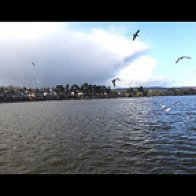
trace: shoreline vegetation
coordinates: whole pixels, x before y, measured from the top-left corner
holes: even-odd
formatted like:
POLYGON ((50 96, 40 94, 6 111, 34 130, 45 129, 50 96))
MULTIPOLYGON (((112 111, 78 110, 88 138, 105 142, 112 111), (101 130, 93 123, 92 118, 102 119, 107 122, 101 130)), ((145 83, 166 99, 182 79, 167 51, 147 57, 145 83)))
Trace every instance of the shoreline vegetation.
POLYGON ((94 85, 86 83, 80 86, 75 84, 70 86, 69 84, 65 85, 66 86, 60 85, 56 85, 56 87, 29 88, 25 87, 6 86, 0 87, 0 103, 13 102, 35 101, 54 100, 65 100, 92 99, 111 98, 134 97, 141 97, 164 96, 175 96, 192 95, 196 95, 196 87, 172 87, 168 88, 164 87, 145 87, 141 86, 137 87, 111 89, 110 86, 107 87, 103 85, 94 85))

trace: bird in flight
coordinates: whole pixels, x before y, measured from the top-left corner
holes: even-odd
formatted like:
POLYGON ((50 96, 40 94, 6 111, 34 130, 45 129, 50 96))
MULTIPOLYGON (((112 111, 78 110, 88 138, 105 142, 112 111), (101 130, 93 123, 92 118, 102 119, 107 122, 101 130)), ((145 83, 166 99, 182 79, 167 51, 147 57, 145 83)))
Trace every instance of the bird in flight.
POLYGON ((182 56, 178 58, 175 63, 177 63, 182 59, 191 59, 191 57, 187 56, 182 56))
POLYGON ((136 33, 133 34, 133 42, 136 38, 136 37, 140 36, 137 34, 141 31, 139 30, 137 30, 136 33))
POLYGON ((32 65, 35 66, 37 66, 33 63, 32 61, 32 65))
POLYGON ((120 78, 116 78, 112 80, 112 82, 115 88, 116 83, 115 85, 115 83, 117 80, 120 81, 120 78))

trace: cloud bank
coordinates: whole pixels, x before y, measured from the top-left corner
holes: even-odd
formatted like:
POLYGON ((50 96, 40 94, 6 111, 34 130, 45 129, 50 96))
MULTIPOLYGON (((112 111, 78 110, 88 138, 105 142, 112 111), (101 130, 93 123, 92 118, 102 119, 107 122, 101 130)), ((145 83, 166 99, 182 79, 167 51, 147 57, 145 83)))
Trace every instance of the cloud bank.
POLYGON ((126 87, 134 85, 151 85, 158 84, 163 85, 167 83, 167 78, 154 75, 154 71, 159 63, 154 59, 146 54, 150 48, 148 45, 141 41, 137 40, 132 42, 131 38, 128 39, 120 33, 115 31, 109 31, 99 28, 94 28, 89 32, 83 32, 72 29, 70 24, 64 23, 21 23, 15 22, 13 23, 0 23, 0 63, 1 67, 0 76, 0 86, 6 85, 23 86, 35 87, 36 86, 54 86, 58 84, 66 85, 67 83, 72 84, 76 83, 80 85, 86 82, 94 84, 102 84, 112 86, 111 81, 112 77, 120 77, 121 81, 117 85, 122 87, 126 87), (31 62, 35 62, 36 66, 32 66, 31 62))

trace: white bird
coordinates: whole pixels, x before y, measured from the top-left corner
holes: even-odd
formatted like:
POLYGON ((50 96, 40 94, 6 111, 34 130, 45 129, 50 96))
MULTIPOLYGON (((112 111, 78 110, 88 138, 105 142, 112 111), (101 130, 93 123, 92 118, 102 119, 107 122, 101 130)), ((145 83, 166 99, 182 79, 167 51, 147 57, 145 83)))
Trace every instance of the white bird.
POLYGON ((171 107, 169 107, 164 104, 160 104, 162 110, 166 112, 169 112, 171 109, 171 107))
POLYGON ((172 109, 168 107, 168 108, 164 110, 167 112, 168 112, 172 109))
POLYGON ((187 56, 182 56, 178 58, 175 63, 177 63, 182 59, 191 59, 191 57, 187 56))
POLYGON ((165 106, 167 105, 160 103, 160 104, 161 108, 167 107, 165 106))

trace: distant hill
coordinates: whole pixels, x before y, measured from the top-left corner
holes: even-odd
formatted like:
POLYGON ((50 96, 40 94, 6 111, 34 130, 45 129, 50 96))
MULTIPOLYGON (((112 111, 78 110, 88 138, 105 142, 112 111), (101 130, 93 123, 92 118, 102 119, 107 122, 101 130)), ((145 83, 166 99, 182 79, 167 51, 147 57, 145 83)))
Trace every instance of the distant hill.
MULTIPOLYGON (((156 86, 152 86, 144 87, 143 85, 144 90, 152 90, 150 89, 155 90, 166 90, 170 88, 168 87, 156 86)), ((117 88, 114 90, 120 91, 124 91, 130 88, 117 88)), ((139 88, 139 86, 135 86, 133 87, 129 87, 135 89, 139 88)))
POLYGON ((177 87, 169 87, 171 88, 175 88, 188 89, 193 88, 191 89, 196 89, 196 86, 179 86, 177 87))
MULTIPOLYGON (((161 91, 165 91, 172 88, 181 89, 192 89, 196 90, 196 86, 182 86, 170 87, 156 86, 146 86, 148 87, 143 86, 144 90, 154 90, 161 91)), ((116 88, 114 89, 120 92, 125 91, 130 88, 116 88)), ((133 87, 129 87, 135 89, 139 88, 139 86, 135 86, 133 87)))

